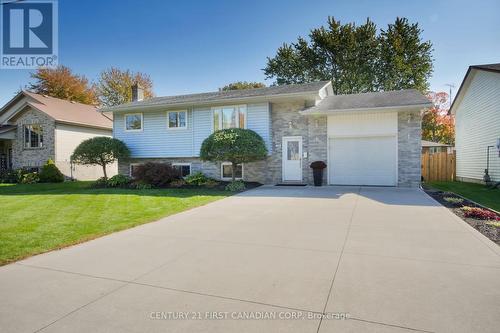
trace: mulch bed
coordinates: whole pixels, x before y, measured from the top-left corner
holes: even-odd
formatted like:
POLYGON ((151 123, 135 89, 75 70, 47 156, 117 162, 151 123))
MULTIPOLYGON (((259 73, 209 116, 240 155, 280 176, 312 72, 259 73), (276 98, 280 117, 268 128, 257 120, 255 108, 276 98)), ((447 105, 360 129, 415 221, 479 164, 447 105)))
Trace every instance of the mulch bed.
POLYGON ((480 232, 498 245, 500 246, 500 227, 489 224, 495 221, 492 220, 483 220, 464 216, 464 211, 460 208, 464 206, 476 207, 488 210, 494 212, 494 211, 483 206, 477 204, 466 199, 451 192, 446 192, 429 188, 424 187, 424 191, 433 198, 441 204, 449 209, 456 215, 480 232), (444 197, 449 197, 460 198, 464 201, 460 203, 452 203, 448 201, 444 200, 444 197))

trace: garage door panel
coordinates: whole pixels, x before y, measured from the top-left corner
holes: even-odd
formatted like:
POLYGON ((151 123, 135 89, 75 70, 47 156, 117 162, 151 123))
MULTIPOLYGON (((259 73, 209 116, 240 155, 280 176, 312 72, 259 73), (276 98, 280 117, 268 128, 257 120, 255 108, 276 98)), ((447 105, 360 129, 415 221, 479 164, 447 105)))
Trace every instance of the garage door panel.
POLYGON ((330 171, 330 183, 342 185, 377 185, 392 186, 396 185, 397 165, 397 140, 395 136, 376 136, 374 137, 358 137, 336 138, 330 139, 330 161, 329 165, 330 171))

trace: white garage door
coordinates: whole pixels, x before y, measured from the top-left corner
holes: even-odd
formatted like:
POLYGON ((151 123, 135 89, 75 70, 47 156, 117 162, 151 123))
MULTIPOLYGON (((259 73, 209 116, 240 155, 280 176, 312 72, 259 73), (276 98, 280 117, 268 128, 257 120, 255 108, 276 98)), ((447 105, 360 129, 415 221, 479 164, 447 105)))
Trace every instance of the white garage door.
POLYGON ((397 183, 397 140, 395 135, 389 136, 378 136, 356 137, 331 138, 329 144, 329 170, 330 184, 347 185, 372 185, 395 186, 397 183))

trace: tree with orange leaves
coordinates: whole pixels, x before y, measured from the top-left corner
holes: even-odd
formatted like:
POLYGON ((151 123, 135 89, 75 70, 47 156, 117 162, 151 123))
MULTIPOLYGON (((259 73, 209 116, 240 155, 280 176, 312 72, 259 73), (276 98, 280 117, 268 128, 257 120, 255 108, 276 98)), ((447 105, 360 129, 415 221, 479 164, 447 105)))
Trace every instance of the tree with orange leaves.
POLYGON ((430 141, 453 145, 455 137, 454 119, 452 115, 448 115, 449 104, 449 95, 445 92, 430 92, 428 95, 429 100, 435 105, 425 111, 422 118, 422 139, 430 141))
POLYGON ((79 102, 85 104, 97 104, 97 99, 94 90, 85 77, 73 73, 70 68, 61 65, 55 68, 39 68, 33 73, 31 73, 31 78, 35 79, 35 82, 30 83, 29 88, 32 91, 36 93, 66 100, 79 102))

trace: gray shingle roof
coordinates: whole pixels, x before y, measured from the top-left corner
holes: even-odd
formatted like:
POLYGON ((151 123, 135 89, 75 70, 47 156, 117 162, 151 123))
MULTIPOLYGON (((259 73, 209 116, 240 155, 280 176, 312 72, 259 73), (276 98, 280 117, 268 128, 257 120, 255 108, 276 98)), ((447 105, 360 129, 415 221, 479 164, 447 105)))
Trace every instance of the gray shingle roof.
POLYGON ((417 90, 413 89, 406 90, 377 92, 343 95, 337 95, 329 96, 324 99, 317 105, 300 112, 304 114, 331 113, 337 111, 359 110, 379 108, 404 107, 417 106, 430 106, 432 105, 428 99, 421 93, 417 90))
POLYGON ((137 107, 144 107, 165 106, 183 104, 199 104, 215 102, 222 102, 226 101, 265 96, 275 96, 293 94, 303 94, 316 93, 330 81, 319 81, 310 83, 276 86, 260 88, 240 90, 222 91, 182 95, 159 97, 152 98, 147 100, 132 102, 116 106, 100 109, 104 112, 137 107))
POLYGON ((499 71, 500 73, 500 63, 495 63, 497 64, 491 64, 475 65, 471 66, 471 67, 479 69, 495 71, 499 71))

